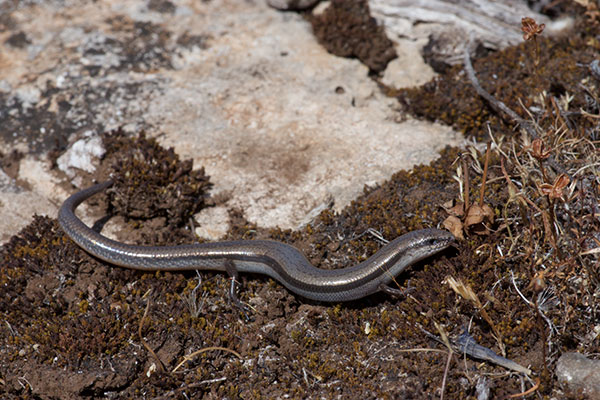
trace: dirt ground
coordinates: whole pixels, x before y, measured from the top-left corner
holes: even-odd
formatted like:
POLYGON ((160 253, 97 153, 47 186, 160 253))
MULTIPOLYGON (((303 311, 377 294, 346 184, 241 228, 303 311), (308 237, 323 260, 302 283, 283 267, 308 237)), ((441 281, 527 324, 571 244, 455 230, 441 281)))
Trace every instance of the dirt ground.
MULTIPOLYGON (((398 173, 378 187, 365 188, 364 194, 338 215, 326 210, 301 231, 265 230, 245 220, 243 210, 231 210, 229 239, 274 239, 297 246, 315 266, 327 269, 349 267, 375 253, 383 245, 377 235, 390 240, 406 232, 423 227, 447 226, 462 239, 453 247, 412 267, 396 278, 399 287, 410 289, 402 299, 380 294, 340 305, 312 302, 290 293, 270 278, 243 275, 239 296, 251 310, 247 316, 229 302, 227 293, 230 282, 225 274, 209 272, 145 273, 112 266, 85 253, 62 232, 55 218, 39 217, 0 249, 0 389, 3 398, 148 398, 382 398, 423 399, 476 399, 486 387, 492 398, 501 399, 533 389, 526 398, 586 398, 582 393, 566 393, 553 372, 562 352, 600 353, 600 343, 593 333, 598 323, 598 254, 585 252, 599 243, 597 152, 598 78, 589 66, 600 50, 595 16, 579 9, 581 23, 569 37, 550 39, 538 38, 538 53, 532 53, 532 42, 497 53, 484 54, 473 63, 482 86, 533 126, 537 137, 528 137, 523 123, 500 114, 476 94, 462 67, 454 67, 422 88, 390 93, 414 115, 451 124, 484 143, 496 143, 486 160, 485 150, 447 148, 436 162, 398 173), (452 343, 466 331, 477 343, 531 370, 529 376, 450 350, 443 342, 452 343), (458 211, 463 203, 488 206, 492 213, 474 222, 458 211), (449 276, 472 290, 477 301, 457 293, 448 283, 449 276), (573 186, 560 185, 563 171, 573 186), (532 116, 526 110, 540 110, 532 116)), ((159 245, 198 242, 188 227, 191 214, 220 202, 205 195, 211 180, 202 171, 145 136, 127 136, 118 130, 103 136, 107 151, 96 174, 84 178, 91 183, 115 176, 114 188, 89 200, 99 221, 108 215, 121 228, 118 239, 132 243, 159 245)))

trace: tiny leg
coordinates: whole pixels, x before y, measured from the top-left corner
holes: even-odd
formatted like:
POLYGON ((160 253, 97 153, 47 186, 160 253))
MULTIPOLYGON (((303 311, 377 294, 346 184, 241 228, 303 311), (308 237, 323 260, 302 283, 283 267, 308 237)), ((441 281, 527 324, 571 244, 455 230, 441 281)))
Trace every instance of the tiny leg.
POLYGON ((387 285, 383 284, 379 285, 379 290, 386 293, 391 296, 394 297, 398 298, 402 298, 406 297, 406 295, 414 290, 415 289, 411 287, 407 287, 409 288, 402 290, 404 289, 393 288, 387 285))
POLYGON ((230 300, 236 307, 242 311, 246 320, 249 320, 248 313, 248 307, 241 302, 237 294, 237 286, 239 282, 239 274, 235 265, 233 261, 229 260, 225 260, 225 267, 226 271, 230 277, 231 283, 229 292, 229 296, 230 300))

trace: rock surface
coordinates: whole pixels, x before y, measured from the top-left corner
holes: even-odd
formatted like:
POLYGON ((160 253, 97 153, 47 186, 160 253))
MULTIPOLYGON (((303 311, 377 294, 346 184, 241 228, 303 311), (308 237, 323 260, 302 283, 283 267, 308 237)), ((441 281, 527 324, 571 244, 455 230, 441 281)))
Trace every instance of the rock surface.
POLYGON ((499 2, 495 1, 472 1, 420 0, 416 1, 408 0, 393 1, 387 0, 371 0, 369 3, 372 15, 382 23, 391 39, 399 43, 416 42, 425 52, 428 63, 442 70, 444 65, 461 64, 465 44, 471 39, 486 48, 497 50, 522 42, 521 18, 530 17, 540 24, 546 24, 546 34, 552 34, 560 31, 571 24, 573 20, 566 18, 553 22, 546 16, 532 10, 523 2, 511 0, 499 2))
MULTIPOLYGON (((172 146, 184 158, 193 158, 197 167, 204 165, 214 184, 213 193, 227 195, 226 208, 236 207, 244 210, 248 219, 264 226, 295 227, 306 222, 306 216, 334 198, 337 210, 343 207, 367 185, 377 184, 397 170, 432 160, 443 145, 460 143, 460 137, 446 127, 411 121, 400 123, 395 101, 382 95, 375 82, 368 77, 368 68, 356 60, 331 56, 315 40, 309 23, 297 14, 277 12, 262 2, 213 1, 209 3, 129 0, 116 2, 84 2, 2 3, 3 29, 0 39, 0 146, 4 160, 15 150, 21 154, 9 176, 13 190, 2 190, 2 214, 12 216, 0 222, 2 242, 28 222, 33 211, 54 216, 58 206, 71 190, 56 186, 67 178, 51 169, 53 162, 49 154, 60 154, 73 144, 121 126, 128 132, 146 131, 150 135, 159 135, 164 146, 172 146), (30 201, 17 201, 14 193, 20 189, 30 201), (39 170, 39 176, 23 178, 39 170)), ((76 165, 65 164, 62 157, 59 167, 71 176, 76 165)))
MULTIPOLYGON (((54 216, 58 206, 73 189, 58 184, 70 181, 81 186, 81 170, 93 174, 94 158, 103 152, 95 146, 89 155, 76 146, 118 126, 131 133, 143 130, 166 146, 172 146, 184 158, 193 158, 196 167, 205 166, 214 183, 213 193, 229 199, 221 211, 211 212, 220 222, 227 208, 243 209, 247 218, 263 226, 297 227, 307 222, 314 213, 333 202, 337 211, 346 206, 366 185, 376 185, 397 170, 432 161, 441 147, 460 144, 461 137, 447 127, 404 119, 394 99, 385 97, 361 61, 332 56, 316 41, 310 24, 299 14, 278 12, 262 2, 213 1, 209 2, 131 1, 2 3, 0 26, 0 162, 3 172, 0 208, 5 217, 0 223, 0 241, 4 241, 27 223, 34 212, 54 216), (55 157, 77 143, 58 163, 60 173, 53 167, 55 157)), ((369 3, 373 15, 384 25, 399 57, 391 62, 384 73, 383 83, 393 87, 420 85, 435 75, 419 54, 428 36, 399 3, 380 0, 369 3)), ((313 12, 326 14, 328 5, 323 2, 313 12)), ((227 227, 222 224, 206 231, 223 232, 227 227)), ((497 24, 506 24, 505 14, 497 24)))
POLYGON ((572 352, 561 355, 557 363, 556 372, 557 377, 560 383, 566 387, 568 391, 574 394, 583 395, 587 398, 594 399, 600 398, 600 360, 593 360, 588 358, 582 354, 572 352))

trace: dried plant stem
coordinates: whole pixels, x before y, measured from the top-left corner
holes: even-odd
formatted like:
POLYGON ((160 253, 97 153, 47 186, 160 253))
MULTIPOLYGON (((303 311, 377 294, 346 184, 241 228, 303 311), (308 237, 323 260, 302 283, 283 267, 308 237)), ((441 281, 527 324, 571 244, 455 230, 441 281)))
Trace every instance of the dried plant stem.
POLYGON ((441 391, 440 398, 440 400, 444 400, 444 395, 448 373, 450 368, 450 364, 452 359, 453 353, 452 351, 449 351, 447 360, 444 372, 441 391))
POLYGON ((485 187, 486 185, 488 169, 490 153, 491 143, 488 141, 487 145, 485 162, 484 164, 484 168, 481 187, 480 190, 479 206, 481 207, 483 206, 485 187))
POLYGON ((547 198, 549 205, 550 222, 551 228, 551 232, 553 240, 556 245, 555 247, 557 254, 558 259, 561 261, 563 260, 563 256, 558 239, 557 227, 555 227, 556 218, 555 209, 555 200, 548 195, 547 198))
POLYGON ((464 206, 465 213, 466 215, 468 209, 470 206, 470 186, 469 179, 468 166, 465 157, 461 157, 461 158, 463 173, 463 180, 465 189, 464 206))
POLYGON ((524 392, 511 395, 506 398, 510 399, 524 397, 534 392, 539 389, 540 383, 541 383, 539 377, 536 381, 536 384, 528 390, 524 392))
POLYGON ((537 72, 537 67, 538 67, 540 62, 540 58, 539 45, 537 41, 537 36, 534 36, 535 51, 534 56, 534 65, 536 68, 536 74, 537 72))

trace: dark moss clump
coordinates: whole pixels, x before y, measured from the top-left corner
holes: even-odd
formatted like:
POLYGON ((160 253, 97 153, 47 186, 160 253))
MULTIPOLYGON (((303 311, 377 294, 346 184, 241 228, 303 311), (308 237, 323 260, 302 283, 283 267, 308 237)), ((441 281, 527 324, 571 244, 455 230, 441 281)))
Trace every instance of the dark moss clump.
POLYGON ((118 130, 107 134, 104 140, 106 151, 104 162, 112 172, 114 189, 109 191, 110 203, 115 212, 128 218, 145 219, 165 217, 168 226, 181 226, 187 223, 193 214, 199 211, 206 203, 208 197, 207 192, 211 185, 203 169, 193 170, 193 160, 181 161, 172 148, 166 150, 152 138, 146 138, 143 133, 136 137, 128 137, 118 130))
POLYGON ((377 73, 383 71, 391 60, 397 57, 392 41, 386 35, 383 27, 377 25, 376 20, 372 17, 366 0, 333 0, 328 8, 320 15, 310 18, 315 36, 324 47, 332 54, 343 57, 356 57, 373 71, 377 73))
MULTIPOLYGON (((0 286, 8 297, 14 299, 13 306, 24 298, 20 294, 27 283, 20 280, 21 276, 29 272, 38 273, 46 269, 51 268, 62 261, 63 254, 75 248, 73 243, 65 238, 55 221, 49 218, 35 215, 33 222, 22 230, 18 235, 12 237, 9 242, 0 247, 0 260, 2 267, 0 271, 0 286)), ((0 311, 6 311, 4 303, 0 302, 0 311)))

